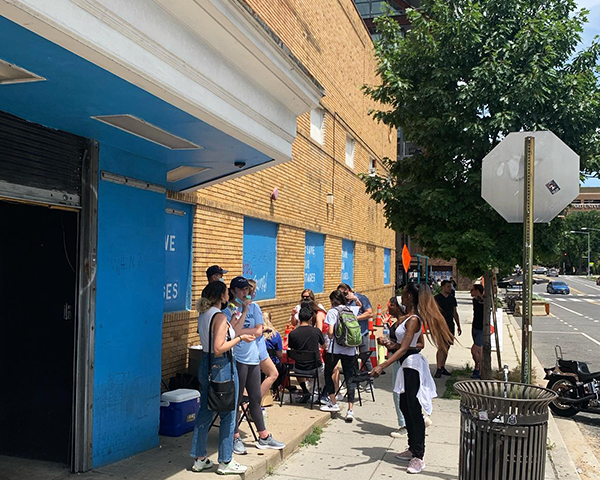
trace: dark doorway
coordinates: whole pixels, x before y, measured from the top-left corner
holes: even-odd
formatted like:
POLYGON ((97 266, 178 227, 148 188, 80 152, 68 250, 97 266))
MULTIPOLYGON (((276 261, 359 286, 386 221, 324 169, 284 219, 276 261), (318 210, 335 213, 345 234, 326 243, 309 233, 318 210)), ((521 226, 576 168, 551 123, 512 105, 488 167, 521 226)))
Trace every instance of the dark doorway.
POLYGON ((69 464, 73 398, 76 278, 77 265, 78 213, 38 206, 0 201, 0 386, 0 454, 65 463, 69 464))

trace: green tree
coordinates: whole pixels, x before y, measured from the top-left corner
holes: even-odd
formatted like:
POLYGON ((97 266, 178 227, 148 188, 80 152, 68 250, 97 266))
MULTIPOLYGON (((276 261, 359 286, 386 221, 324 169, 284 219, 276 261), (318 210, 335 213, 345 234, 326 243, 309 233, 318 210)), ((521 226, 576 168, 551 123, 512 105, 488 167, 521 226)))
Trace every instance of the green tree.
POLYGON ((596 211, 575 211, 568 214, 561 223, 561 230, 560 234, 557 238, 556 246, 557 252, 555 252, 553 264, 562 267, 564 262, 567 273, 573 273, 573 266, 578 273, 585 273, 587 268, 587 260, 588 250, 587 235, 570 233, 573 231, 588 231, 590 235, 590 248, 591 252, 590 259, 596 265, 600 256, 600 231, 595 231, 600 229, 600 212, 596 211))
MULTIPOLYGON (((580 155, 583 173, 597 175, 600 163, 600 91, 597 78, 600 47, 596 41, 587 49, 576 52, 587 14, 585 10, 578 11, 574 0, 424 0, 419 11, 407 11, 412 27, 404 37, 398 24, 390 18, 381 17, 377 25, 381 36, 375 46, 381 85, 365 86, 366 95, 381 103, 382 108, 372 112, 375 119, 393 127, 402 128, 406 137, 421 147, 423 152, 400 161, 386 159, 390 177, 363 177, 371 197, 383 204, 389 225, 398 231, 416 236, 426 255, 447 259, 456 258, 461 272, 474 278, 493 266, 508 270, 522 259, 522 225, 508 223, 481 199, 481 160, 511 131, 551 130, 580 155)), ((556 239, 562 229, 554 224, 537 225, 535 235, 536 254, 541 258, 556 253, 556 239)))

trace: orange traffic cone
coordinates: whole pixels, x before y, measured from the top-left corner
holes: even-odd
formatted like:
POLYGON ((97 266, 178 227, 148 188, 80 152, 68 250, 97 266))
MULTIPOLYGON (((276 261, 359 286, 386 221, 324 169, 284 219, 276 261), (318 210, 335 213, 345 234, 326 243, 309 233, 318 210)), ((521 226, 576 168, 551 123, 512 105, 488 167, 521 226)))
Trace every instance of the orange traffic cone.
POLYGON ((378 327, 382 327, 382 313, 381 304, 378 304, 376 322, 376 326, 378 327))
POLYGON ((372 318, 368 320, 368 329, 371 333, 372 332, 374 331, 373 320, 372 318))
POLYGON ((370 358, 372 366, 375 367, 378 365, 378 359, 376 342, 376 338, 374 333, 372 332, 369 337, 370 341, 369 342, 370 358))

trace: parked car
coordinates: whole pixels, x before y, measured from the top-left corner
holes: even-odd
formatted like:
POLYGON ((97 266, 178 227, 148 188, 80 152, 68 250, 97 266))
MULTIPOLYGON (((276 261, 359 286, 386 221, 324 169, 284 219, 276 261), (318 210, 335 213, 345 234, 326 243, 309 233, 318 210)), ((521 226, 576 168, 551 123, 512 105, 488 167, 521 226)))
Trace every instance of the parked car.
POLYGON ((547 273, 547 268, 542 266, 535 266, 533 269, 533 273, 536 274, 546 275, 547 273))
POLYGON ((559 276, 559 272, 556 268, 552 268, 548 270, 547 276, 550 277, 557 277, 559 276))
POLYGON ((552 281, 548 283, 547 288, 547 293, 556 294, 570 294, 570 289, 568 285, 564 282, 560 281, 552 281))

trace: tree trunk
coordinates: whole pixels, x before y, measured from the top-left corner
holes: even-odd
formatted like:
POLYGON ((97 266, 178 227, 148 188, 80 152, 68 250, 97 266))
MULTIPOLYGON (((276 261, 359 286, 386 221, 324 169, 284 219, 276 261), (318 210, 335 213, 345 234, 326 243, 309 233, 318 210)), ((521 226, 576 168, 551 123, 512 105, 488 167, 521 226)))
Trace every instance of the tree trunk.
POLYGON ((491 323, 492 293, 493 282, 491 269, 484 272, 484 285, 485 289, 484 298, 484 313, 483 336, 483 355, 481 369, 481 378, 487 380, 492 379, 491 341, 491 331, 490 327, 491 323))

